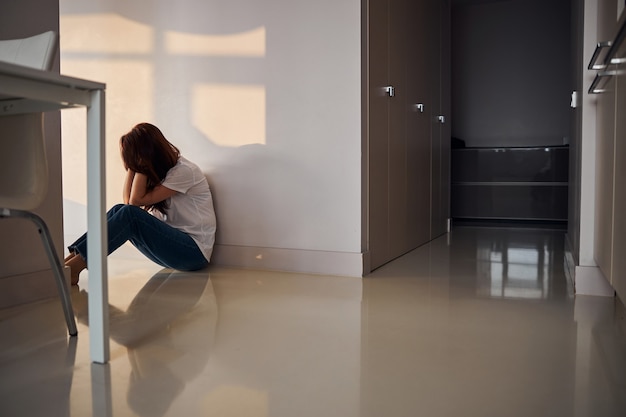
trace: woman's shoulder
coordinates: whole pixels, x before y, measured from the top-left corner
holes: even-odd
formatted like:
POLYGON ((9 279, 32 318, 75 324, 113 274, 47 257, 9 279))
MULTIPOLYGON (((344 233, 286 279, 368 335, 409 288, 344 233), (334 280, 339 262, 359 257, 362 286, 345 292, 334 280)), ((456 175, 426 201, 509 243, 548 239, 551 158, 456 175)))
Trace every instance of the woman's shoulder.
POLYGON ((189 169, 193 171, 201 171, 200 167, 198 165, 184 157, 184 156, 180 155, 176 165, 175 164, 174 168, 184 168, 189 169))
POLYGON ((175 178, 179 180, 185 179, 189 181, 196 182, 206 177, 203 172, 198 165, 190 161, 181 155, 178 160, 175 166, 171 168, 168 172, 166 176, 166 180, 172 180, 175 178))

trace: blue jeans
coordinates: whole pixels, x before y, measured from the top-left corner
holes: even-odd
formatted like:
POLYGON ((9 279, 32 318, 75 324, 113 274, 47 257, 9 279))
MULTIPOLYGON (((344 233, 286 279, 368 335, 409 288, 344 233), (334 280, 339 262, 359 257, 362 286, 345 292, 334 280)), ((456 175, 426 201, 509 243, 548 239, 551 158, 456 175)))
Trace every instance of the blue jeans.
MULTIPOLYGON (((191 236, 175 228, 156 218, 141 208, 133 205, 117 204, 107 212, 108 238, 108 254, 112 253, 127 241, 131 242, 137 249, 154 262, 164 267, 186 271, 198 270, 207 266, 208 262, 191 236)), ((87 262, 87 235, 86 233, 68 247, 70 252, 79 253, 87 262)))

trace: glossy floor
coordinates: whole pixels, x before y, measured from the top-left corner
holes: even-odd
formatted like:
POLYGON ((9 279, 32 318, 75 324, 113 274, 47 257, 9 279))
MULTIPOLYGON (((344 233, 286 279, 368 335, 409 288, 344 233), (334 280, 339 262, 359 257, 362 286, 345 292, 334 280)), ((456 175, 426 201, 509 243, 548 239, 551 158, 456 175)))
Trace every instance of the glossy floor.
POLYGON ((89 363, 88 321, 85 312, 88 294, 79 287, 72 292, 79 324, 79 337, 67 339, 60 307, 56 300, 0 311, 0 416, 240 416, 245 417, 466 416, 626 416, 626 347, 623 309, 610 298, 574 296, 563 271, 563 234, 559 232, 461 228, 382 267, 364 279, 305 275, 211 267, 208 272, 190 274, 163 270, 144 260, 110 257, 111 361, 107 366, 89 363))

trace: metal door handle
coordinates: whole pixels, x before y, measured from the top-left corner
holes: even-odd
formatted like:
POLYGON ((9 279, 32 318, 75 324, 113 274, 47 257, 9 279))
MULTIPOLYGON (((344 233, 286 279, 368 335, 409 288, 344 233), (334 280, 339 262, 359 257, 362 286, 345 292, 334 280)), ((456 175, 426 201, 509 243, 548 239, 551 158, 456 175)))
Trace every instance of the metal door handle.
POLYGON ((596 64, 602 50, 602 49, 613 46, 611 41, 598 42, 588 66, 588 70, 596 70, 605 69, 607 65, 601 64, 596 64))
POLYGON ((385 93, 389 95, 389 97, 394 97, 395 93, 395 88, 392 86, 385 86, 384 89, 385 93))
POLYGON ((589 94, 597 94, 605 92, 606 90, 599 88, 598 87, 599 82, 604 78, 616 75, 617 71, 613 70, 612 71, 608 71, 598 72, 595 77, 588 91, 589 94))
POLYGON ((418 112, 423 113, 425 108, 423 103, 418 103, 414 105, 414 108, 417 113, 418 112))

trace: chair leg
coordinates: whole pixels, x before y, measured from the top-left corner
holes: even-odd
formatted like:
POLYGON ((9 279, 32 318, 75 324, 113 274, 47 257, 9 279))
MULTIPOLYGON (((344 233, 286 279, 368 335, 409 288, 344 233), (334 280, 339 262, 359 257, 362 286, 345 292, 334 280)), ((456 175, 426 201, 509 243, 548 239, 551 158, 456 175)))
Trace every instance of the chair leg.
POLYGON ((77 328, 67 281, 65 279, 60 261, 54 247, 54 245, 47 226, 43 219, 37 215, 28 211, 18 210, 11 210, 3 209, 0 217, 20 217, 29 219, 37 225, 41 238, 54 274, 67 325, 70 336, 77 336, 77 328))

